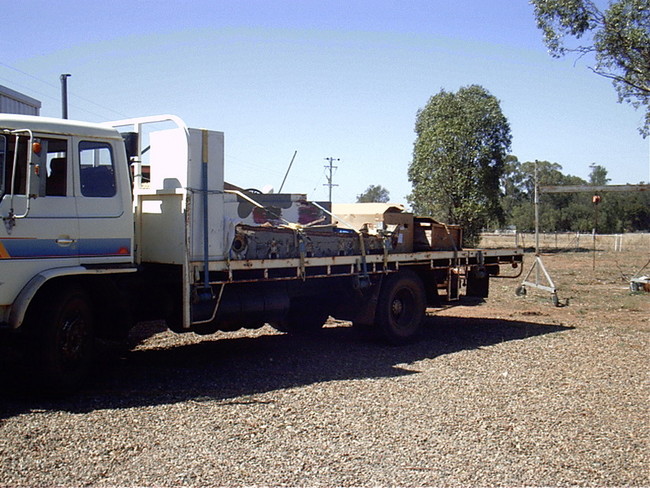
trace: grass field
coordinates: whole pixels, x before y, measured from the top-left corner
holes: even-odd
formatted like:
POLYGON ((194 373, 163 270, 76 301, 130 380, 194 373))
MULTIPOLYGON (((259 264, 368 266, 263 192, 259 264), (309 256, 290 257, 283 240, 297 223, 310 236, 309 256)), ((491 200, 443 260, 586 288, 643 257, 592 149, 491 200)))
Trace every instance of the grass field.
MULTIPOLYGON (((545 251, 578 251, 587 249, 605 252, 630 252, 638 255, 650 251, 650 233, 609 234, 573 233, 539 233, 540 250, 545 251)), ((536 242, 535 235, 531 233, 483 233, 480 247, 494 247, 501 248, 514 247, 534 248, 536 242)))

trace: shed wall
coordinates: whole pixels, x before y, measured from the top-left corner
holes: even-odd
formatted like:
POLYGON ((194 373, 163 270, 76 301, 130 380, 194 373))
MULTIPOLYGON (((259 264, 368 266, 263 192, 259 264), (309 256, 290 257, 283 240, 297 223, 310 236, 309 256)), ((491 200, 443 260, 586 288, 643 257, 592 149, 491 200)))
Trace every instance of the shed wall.
POLYGON ((6 113, 26 115, 40 115, 41 102, 28 96, 8 88, 0 85, 0 113, 6 113))

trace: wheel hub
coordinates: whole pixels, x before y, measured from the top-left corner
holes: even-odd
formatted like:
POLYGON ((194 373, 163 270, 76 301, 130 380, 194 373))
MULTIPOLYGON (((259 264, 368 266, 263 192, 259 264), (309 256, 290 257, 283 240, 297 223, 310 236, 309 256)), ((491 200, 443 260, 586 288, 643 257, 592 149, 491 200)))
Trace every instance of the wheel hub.
POLYGON ((79 357, 84 339, 84 327, 83 318, 79 316, 68 317, 62 327, 61 350, 65 358, 69 360, 74 360, 79 357))
POLYGON ((394 299, 392 303, 391 310, 392 314, 396 317, 400 316, 402 314, 404 306, 401 300, 399 299, 394 299))

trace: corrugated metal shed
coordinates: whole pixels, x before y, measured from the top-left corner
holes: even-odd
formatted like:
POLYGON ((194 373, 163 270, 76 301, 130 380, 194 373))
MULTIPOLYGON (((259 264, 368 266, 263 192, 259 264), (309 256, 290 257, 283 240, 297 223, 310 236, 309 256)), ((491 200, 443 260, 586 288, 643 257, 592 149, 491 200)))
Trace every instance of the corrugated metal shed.
POLYGON ((40 101, 6 87, 0 85, 0 113, 6 113, 26 115, 40 115, 41 102, 40 101))

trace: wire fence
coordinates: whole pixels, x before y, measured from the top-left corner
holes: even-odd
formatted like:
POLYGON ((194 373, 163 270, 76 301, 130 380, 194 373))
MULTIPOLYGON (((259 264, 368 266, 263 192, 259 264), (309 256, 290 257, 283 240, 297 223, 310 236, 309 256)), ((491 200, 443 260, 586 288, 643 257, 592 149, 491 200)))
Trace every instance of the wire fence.
MULTIPOLYGON (((621 252, 640 252, 650 250, 650 233, 597 234, 591 233, 568 232, 540 233, 539 238, 540 252, 559 251, 580 251, 596 249, 600 251, 621 252)), ((480 247, 489 248, 505 248, 518 247, 534 249, 536 241, 534 233, 505 232, 481 233, 480 247)))

